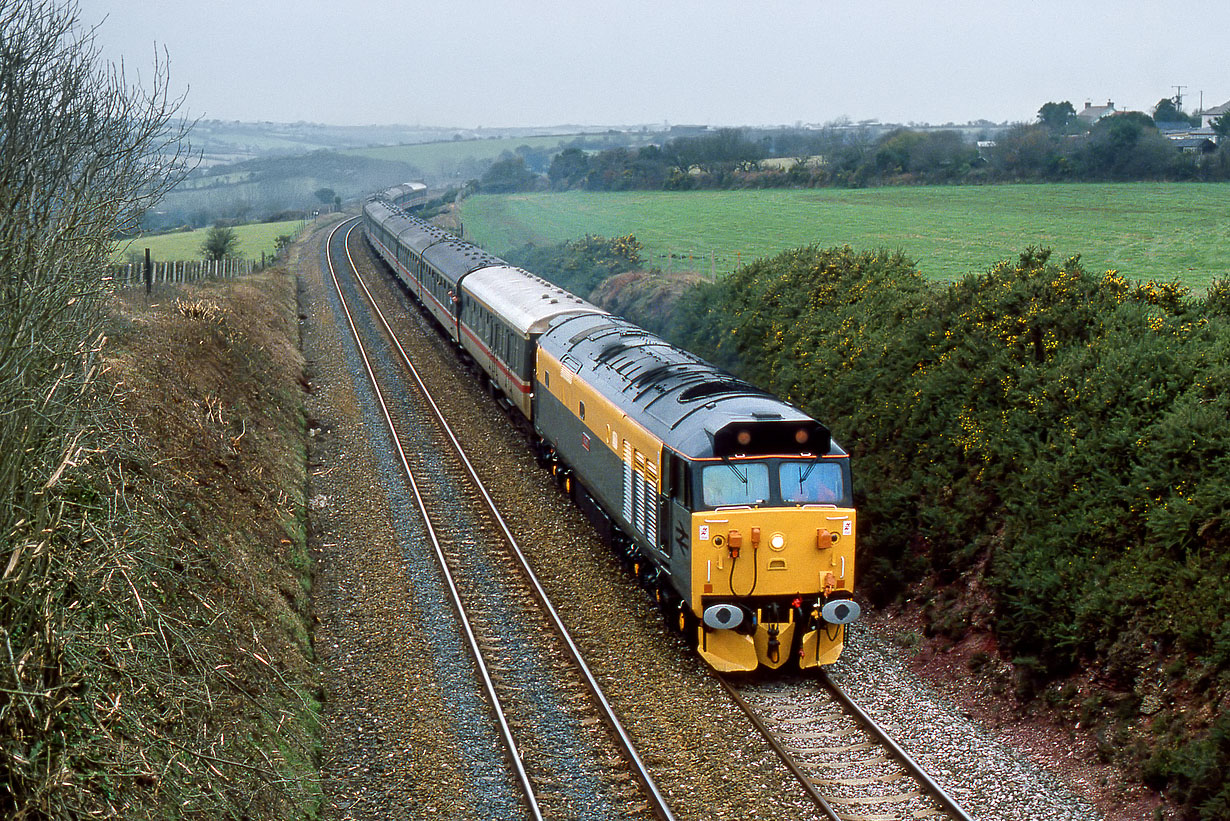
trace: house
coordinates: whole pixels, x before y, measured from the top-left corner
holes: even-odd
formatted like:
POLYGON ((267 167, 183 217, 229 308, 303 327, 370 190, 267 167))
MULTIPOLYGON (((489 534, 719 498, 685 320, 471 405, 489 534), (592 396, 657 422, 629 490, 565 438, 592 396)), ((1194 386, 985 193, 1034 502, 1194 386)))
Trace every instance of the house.
POLYGON ((1197 130, 1190 123, 1183 121, 1155 121, 1155 125, 1158 131, 1164 136, 1169 137, 1176 134, 1186 136, 1191 132, 1197 130))
POLYGON ((1076 118, 1086 126, 1090 126, 1099 120, 1105 117, 1116 113, 1113 102, 1109 101, 1105 106, 1093 106, 1090 101, 1086 101, 1084 109, 1076 113, 1076 118))
POLYGON ((1207 109, 1200 112, 1201 120, 1201 124, 1203 128, 1211 128, 1213 121, 1229 113, 1230 113, 1230 101, 1211 109, 1207 109))
POLYGON ((1178 149, 1184 153, 1210 154, 1216 150, 1216 145, 1214 141, 1208 137, 1192 136, 1178 138, 1170 138, 1178 149))

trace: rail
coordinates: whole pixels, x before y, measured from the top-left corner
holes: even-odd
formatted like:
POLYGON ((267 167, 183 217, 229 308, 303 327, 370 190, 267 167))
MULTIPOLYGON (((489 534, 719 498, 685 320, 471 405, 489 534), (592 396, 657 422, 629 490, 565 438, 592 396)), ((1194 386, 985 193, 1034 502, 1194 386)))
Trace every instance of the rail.
MULTIPOLYGON (((855 816, 839 813, 833 805, 857 804, 865 807, 880 802, 887 806, 896 801, 909 800, 914 793, 908 790, 899 794, 863 797, 823 795, 817 787, 819 783, 844 783, 840 778, 834 782, 828 777, 820 778, 796 758, 790 748, 741 693, 739 687, 722 674, 713 673, 732 700, 744 712, 778 757, 830 821, 841 821, 855 816)), ((871 743, 853 743, 837 749, 861 750, 878 744, 902 769, 900 776, 911 779, 938 804, 940 811, 957 821, 971 821, 970 816, 944 791, 942 787, 824 672, 820 670, 819 681, 844 713, 856 722, 871 743)), ((846 779, 845 784, 884 781, 878 778, 846 779)), ((832 772, 832 763, 821 765, 826 771, 832 772)), ((809 679, 799 682, 801 687, 811 683, 809 679)), ((873 817, 889 817, 880 814, 873 817)))
MULTIPOLYGON (((645 792, 651 812, 662 821, 675 821, 672 812, 634 746, 543 587, 533 572, 517 541, 439 407, 362 280, 356 276, 354 281, 364 293, 372 312, 444 433, 495 522, 535 596, 538 600, 599 709, 602 719, 610 729, 622 753, 645 792)), ((466 623, 465 630, 472 654, 480 670, 489 699, 500 718, 501 731, 512 763, 536 818, 540 817, 530 780, 523 767, 511 732, 499 706, 494 684, 470 627, 466 623)), ((393 436, 398 456, 408 477, 416 503, 447 579, 447 583, 462 620, 466 622, 464 608, 415 481, 399 440, 393 436)), ((360 351, 387 423, 393 430, 393 422, 375 380, 374 372, 360 343, 360 351)), ((346 315, 357 341, 358 332, 345 301, 330 253, 329 258, 330 272, 346 315)), ((351 269, 358 271, 349 246, 349 237, 357 225, 357 219, 348 229, 343 241, 351 269)), ((328 244, 346 224, 341 222, 331 233, 328 244)))

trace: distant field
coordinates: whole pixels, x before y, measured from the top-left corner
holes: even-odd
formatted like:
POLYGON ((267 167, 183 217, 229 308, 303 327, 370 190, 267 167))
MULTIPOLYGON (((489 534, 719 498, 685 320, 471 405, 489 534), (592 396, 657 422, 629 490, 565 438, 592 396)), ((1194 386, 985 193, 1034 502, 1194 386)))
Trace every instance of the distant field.
POLYGON ((645 257, 665 270, 691 269, 719 275, 753 259, 807 244, 900 249, 917 261, 924 276, 946 281, 989 268, 998 259, 1013 258, 1030 245, 1051 247, 1057 260, 1079 253, 1088 271, 1115 269, 1134 279, 1177 280, 1194 289, 1204 289, 1213 278, 1230 276, 1230 184, 1132 184, 1015 185, 801 190, 528 194, 472 197, 464 200, 462 216, 466 237, 497 253, 525 243, 554 244, 590 233, 611 236, 633 233, 646 246, 645 257))
MULTIPOLYGON (((113 255, 113 262, 127 262, 130 252, 144 257, 144 249, 149 248, 153 259, 159 261, 197 260, 203 258, 201 247, 208 229, 148 236, 120 243, 113 255)), ((270 256, 275 252, 275 238, 284 234, 296 234, 304 223, 299 220, 238 226, 234 229, 240 241, 235 257, 259 260, 263 251, 270 256)))
POLYGON ((383 160, 407 163, 415 166, 431 177, 450 178, 461 176, 462 180, 479 175, 477 163, 487 163, 499 158, 502 153, 524 145, 534 148, 553 148, 574 139, 574 136, 553 136, 472 140, 464 140, 378 147, 346 150, 340 153, 356 155, 383 160))

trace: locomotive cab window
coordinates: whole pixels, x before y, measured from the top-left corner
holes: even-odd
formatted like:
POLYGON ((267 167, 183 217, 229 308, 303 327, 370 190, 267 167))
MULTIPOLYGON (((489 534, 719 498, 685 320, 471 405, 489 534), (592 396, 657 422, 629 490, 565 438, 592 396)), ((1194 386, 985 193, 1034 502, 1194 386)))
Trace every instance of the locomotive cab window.
POLYGON ((664 483, 663 492, 685 507, 691 507, 690 503, 692 496, 691 490, 692 484, 691 479, 690 464, 674 452, 664 449, 663 456, 664 466, 662 472, 664 483))
POLYGON ((702 470, 702 499, 705 506, 712 507, 761 504, 770 499, 769 465, 762 462, 740 462, 728 461, 720 464, 705 466, 702 470))
POLYGON ((805 504, 810 503, 833 504, 840 503, 845 496, 844 482, 840 463, 814 460, 805 462, 794 461, 781 463, 779 467, 779 482, 783 501, 787 503, 805 504))

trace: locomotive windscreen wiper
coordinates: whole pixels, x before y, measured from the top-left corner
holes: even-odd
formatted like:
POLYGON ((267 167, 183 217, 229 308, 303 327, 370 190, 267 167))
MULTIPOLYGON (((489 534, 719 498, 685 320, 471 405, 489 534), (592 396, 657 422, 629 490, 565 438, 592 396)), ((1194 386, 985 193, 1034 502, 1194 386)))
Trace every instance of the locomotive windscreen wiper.
POLYGON ((806 469, 799 471, 799 477, 798 481, 800 494, 802 494, 807 479, 817 466, 818 462, 813 461, 807 464, 806 469))
POLYGON ((728 461, 725 462, 725 463, 745 487, 748 483, 747 472, 745 471, 741 473, 738 469, 736 465, 728 461))

